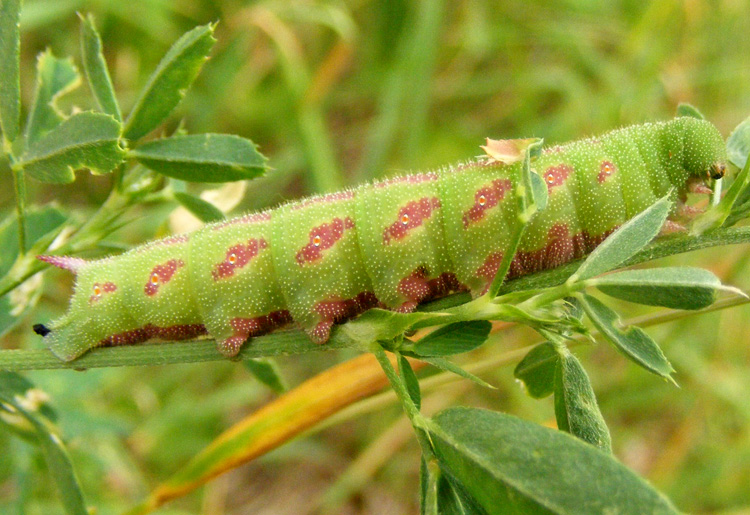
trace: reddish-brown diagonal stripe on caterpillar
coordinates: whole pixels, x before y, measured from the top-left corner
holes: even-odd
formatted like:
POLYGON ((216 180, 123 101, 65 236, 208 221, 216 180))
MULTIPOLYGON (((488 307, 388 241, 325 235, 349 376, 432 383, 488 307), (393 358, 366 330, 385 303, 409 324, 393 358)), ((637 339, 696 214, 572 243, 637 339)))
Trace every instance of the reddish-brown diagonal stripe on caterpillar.
MULTIPOLYGON (((567 224, 558 223, 549 228, 547 239, 547 244, 541 249, 534 251, 518 251, 512 260, 507 279, 511 279, 544 270, 554 268, 578 258, 580 258, 589 253, 606 239, 611 233, 615 231, 616 227, 601 235, 591 236, 586 230, 570 236, 567 224)), ((485 261, 476 271, 476 276, 482 278, 486 281, 486 286, 482 293, 486 293, 496 274, 503 257, 503 252, 494 252, 487 257, 485 261)))
POLYGON ((145 342, 152 339, 159 339, 167 341, 191 339, 200 336, 207 335, 207 330, 203 324, 186 324, 161 327, 151 324, 147 324, 143 327, 111 335, 98 342, 98 346, 108 346, 131 345, 145 342))
POLYGON ((483 219, 486 211, 498 205, 500 201, 504 198, 506 191, 510 191, 512 184, 510 180, 506 179, 496 179, 490 184, 482 187, 475 193, 474 200, 474 205, 463 214, 462 220, 465 228, 471 224, 479 221, 483 219))
POLYGON ((309 241, 296 255, 296 261, 300 266, 315 262, 321 258, 324 250, 331 248, 338 241, 343 237, 345 230, 354 228, 354 220, 350 217, 341 218, 336 217, 329 223, 325 223, 315 227, 309 232, 309 241))
POLYGON ((446 272, 434 278, 430 278, 427 270, 423 267, 419 267, 406 277, 401 280, 398 285, 398 291, 408 300, 398 307, 396 311, 403 312, 410 312, 414 310, 419 303, 444 296, 451 292, 463 291, 467 288, 460 283, 455 274, 451 272, 446 272))
POLYGON ((373 292, 361 292, 356 297, 349 299, 343 299, 339 300, 335 299, 318 302, 313 309, 321 318, 321 320, 310 333, 311 338, 317 343, 324 343, 328 340, 333 324, 341 323, 371 308, 378 306, 379 302, 373 292))
POLYGON ((215 265, 212 274, 214 281, 234 276, 236 270, 245 266, 264 249, 268 246, 266 240, 262 238, 258 239, 252 238, 246 244, 240 243, 229 248, 226 253, 225 259, 215 265))
POLYGON ((222 352, 232 356, 236 355, 242 345, 248 338, 260 336, 268 333, 292 322, 292 318, 290 312, 286 310, 278 310, 265 315, 252 318, 241 317, 231 318, 230 325, 233 330, 233 335, 222 343, 222 352))
POLYGON ((149 278, 144 287, 144 291, 146 295, 151 296, 156 295, 161 285, 169 282, 177 270, 185 265, 184 260, 172 259, 162 264, 156 265, 151 272, 149 278))
POLYGON ((425 220, 429 219, 432 215, 434 210, 439 209, 441 205, 438 197, 423 197, 417 200, 409 202, 399 210, 397 220, 384 230, 383 241, 385 245, 390 244, 392 240, 401 240, 412 230, 422 225, 425 220))

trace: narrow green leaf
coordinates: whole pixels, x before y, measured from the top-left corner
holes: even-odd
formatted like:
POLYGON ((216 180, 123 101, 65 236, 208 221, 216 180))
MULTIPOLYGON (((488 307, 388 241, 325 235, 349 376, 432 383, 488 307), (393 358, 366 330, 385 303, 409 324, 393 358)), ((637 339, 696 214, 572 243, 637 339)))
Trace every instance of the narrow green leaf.
POLYGON ((80 41, 84 71, 90 88, 101 111, 114 117, 118 122, 122 122, 122 116, 103 54, 102 43, 91 14, 85 17, 79 14, 81 20, 80 41))
POLYGON ((184 207, 204 223, 208 223, 218 221, 225 219, 224 213, 211 203, 193 195, 182 192, 175 192, 174 196, 178 203, 184 207))
POLYGON ((593 324, 611 343, 627 357, 647 370, 671 381, 671 375, 674 370, 656 342, 640 328, 632 326, 624 330, 620 328, 620 320, 616 313, 594 297, 584 294, 581 298, 583 308, 593 324))
POLYGON ((676 117, 685 116, 691 117, 702 120, 706 120, 704 116, 697 108, 692 105, 688 103, 680 103, 677 108, 676 117))
POLYGON ((725 288, 714 274, 707 270, 693 267, 666 267, 662 268, 630 270, 608 275, 587 282, 607 295, 634 303, 688 310, 702 309, 713 304, 717 297, 718 290, 725 288))
POLYGON ((729 159, 738 169, 743 169, 750 153, 750 116, 739 124, 732 132, 727 140, 727 154, 729 159))
POLYGON ((26 145, 32 145, 42 136, 59 125, 66 118, 58 109, 56 102, 58 98, 76 88, 80 83, 80 76, 75 66, 70 58, 64 59, 58 59, 48 50, 38 55, 37 63, 37 83, 34 101, 28 117, 26 129, 26 145))
POLYGON ((459 480, 488 514, 527 513, 551 513, 563 515, 598 515, 603 513, 634 514, 674 514, 679 513, 668 500, 644 480, 609 455, 569 435, 509 415, 471 408, 451 408, 440 413, 431 420, 430 436, 442 470, 459 480))
MULTIPOLYGON (((54 204, 36 208, 32 207, 25 213, 26 223, 26 240, 30 246, 43 238, 58 231, 68 217, 54 204)), ((16 213, 10 215, 0 223, 0 261, 0 277, 4 276, 16 260, 19 254, 18 241, 18 227, 16 213)))
POLYGON ((546 208, 548 200, 548 189, 546 184, 540 175, 532 172, 530 175, 533 197, 538 211, 542 211, 546 208))
POLYGON ((176 136, 148 142, 131 151, 130 156, 135 158, 150 169, 171 177, 192 182, 226 182, 256 178, 266 170, 266 159, 251 141, 234 135, 218 134, 199 134, 176 136))
POLYGON ((555 411, 558 428, 571 434, 607 453, 611 453, 611 439, 609 431, 599 409, 590 381, 583 367, 577 358, 564 348, 557 361, 554 376, 554 399, 555 411))
POLYGON ((109 173, 125 159, 125 151, 119 146, 120 125, 115 119, 108 115, 92 112, 83 112, 73 115, 29 147, 19 163, 24 170, 37 180, 52 183, 69 183, 75 179, 74 170, 88 168, 93 174, 109 173))
POLYGON ((14 415, 22 417, 29 423, 36 435, 38 443, 45 457, 50 473, 59 491, 65 511, 72 515, 88 515, 80 485, 76 476, 65 446, 54 424, 46 418, 39 408, 38 395, 36 389, 28 390, 25 395, 20 395, 7 385, 7 381, 0 380, 0 407, 14 415))
POLYGON ((420 470, 420 515, 439 515, 437 494, 438 490, 438 483, 440 476, 440 471, 437 462, 433 463, 434 466, 428 468, 424 458, 422 456, 420 470))
POLYGON ((420 357, 419 359, 445 371, 453 373, 471 381, 480 386, 492 389, 496 388, 475 375, 470 373, 454 363, 443 358, 437 357, 420 357))
POLYGON ((57 421, 58 416, 54 408, 51 404, 48 395, 40 389, 36 388, 34 384, 26 378, 16 373, 0 370, 0 391, 4 391, 8 395, 23 399, 24 405, 32 407, 36 411, 42 416, 53 422, 57 421))
POLYGON ((417 356, 447 356, 471 351, 484 343, 489 335, 492 325, 489 321, 483 320, 459 322, 444 326, 432 332, 414 344, 413 353, 417 356))
POLYGON ((155 129, 172 111, 178 104, 197 76, 215 41, 212 35, 215 25, 210 24, 196 27, 182 36, 169 50, 150 77, 126 121, 124 129, 124 137, 130 140, 137 140, 155 129))
POLYGON ((463 515, 483 515, 487 513, 469 493, 467 488, 456 478, 452 477, 448 473, 442 472, 439 477, 437 485, 438 505, 438 514, 463 515))
POLYGON ((623 225, 594 250, 569 280, 569 282, 588 279, 613 269, 617 267, 644 247, 659 233, 673 204, 667 195, 623 225))
POLYGON ((418 379, 406 357, 397 352, 398 360, 398 366, 399 374, 405 385, 411 399, 418 411, 421 406, 421 393, 418 379))
POLYGON ((282 393, 287 390, 285 383, 281 375, 277 363, 271 358, 259 358, 257 359, 251 359, 243 361, 244 365, 256 379, 270 388, 277 393, 282 393))
POLYGON ((554 388, 555 371, 560 357, 554 345, 550 342, 544 342, 530 350, 528 354, 519 362, 514 371, 514 376, 523 382, 529 395, 534 398, 540 399, 552 395, 554 388))
POLYGON ((0 129, 2 129, 4 140, 9 143, 14 141, 19 133, 20 113, 20 76, 19 72, 20 54, 20 37, 19 24, 21 5, 21 0, 1 0, 0 5, 0 129))

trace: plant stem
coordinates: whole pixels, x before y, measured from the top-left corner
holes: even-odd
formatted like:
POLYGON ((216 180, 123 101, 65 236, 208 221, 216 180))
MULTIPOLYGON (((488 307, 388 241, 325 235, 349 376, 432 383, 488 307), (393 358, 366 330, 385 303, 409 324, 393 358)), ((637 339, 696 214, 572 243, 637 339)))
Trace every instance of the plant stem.
POLYGON ((425 460, 429 462, 434 456, 431 445, 425 431, 426 420, 421 414, 413 402, 402 379, 394 369, 383 348, 379 343, 375 342, 371 347, 371 351, 375 356, 394 390, 414 428, 418 440, 425 460))
POLYGON ((12 154, 8 154, 11 166, 14 183, 14 187, 16 199, 16 204, 18 231, 19 256, 23 257, 26 252, 25 215, 26 192, 25 183, 25 179, 23 169, 15 164, 12 154))

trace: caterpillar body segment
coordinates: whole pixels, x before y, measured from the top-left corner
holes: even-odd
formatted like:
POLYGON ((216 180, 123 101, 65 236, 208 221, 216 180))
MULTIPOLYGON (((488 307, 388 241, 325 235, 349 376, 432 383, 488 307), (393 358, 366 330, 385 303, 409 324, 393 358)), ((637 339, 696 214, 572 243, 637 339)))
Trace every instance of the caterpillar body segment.
MULTIPOLYGON (((467 288, 475 296, 483 294, 491 283, 518 223, 514 183, 520 164, 506 165, 485 158, 458 166, 389 179, 342 192, 307 198, 274 209, 208 225, 193 233, 152 242, 115 257, 86 262, 77 258, 44 255, 40 259, 77 273, 75 292, 68 313, 48 327, 38 324, 35 329, 59 358, 70 361, 93 347, 208 336, 215 339, 221 353, 234 356, 246 340, 292 323, 302 327, 314 342, 327 342, 331 327, 373 307, 409 312, 426 300, 467 288)), ((589 253, 616 228, 671 191, 677 201, 683 199, 691 181, 706 180, 723 172, 726 148, 718 131, 709 122, 685 117, 666 122, 634 126, 565 145, 546 148, 531 167, 546 183, 549 195, 547 207, 530 221, 508 275, 514 277, 552 268, 589 253)))

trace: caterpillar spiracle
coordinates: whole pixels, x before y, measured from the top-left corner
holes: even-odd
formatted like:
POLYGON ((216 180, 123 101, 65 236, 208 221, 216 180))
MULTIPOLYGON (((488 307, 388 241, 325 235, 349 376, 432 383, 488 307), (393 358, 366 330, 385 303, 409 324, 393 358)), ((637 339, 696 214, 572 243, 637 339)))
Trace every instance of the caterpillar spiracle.
MULTIPOLYGON (((75 289, 68 313, 48 326, 37 324, 34 329, 59 358, 70 361, 96 346, 134 344, 154 339, 175 340, 207 336, 216 340, 219 352, 232 357, 248 339, 293 323, 304 329, 314 342, 326 343, 332 327, 376 306, 409 313, 421 303, 463 289, 477 297, 491 284, 518 221, 513 195, 517 164, 504 164, 484 157, 453 167, 398 177, 335 193, 304 198, 272 209, 205 226, 198 231, 151 242, 114 257, 90 261, 68 256, 39 256, 43 261, 76 273, 75 289)), ((596 137, 544 149, 531 166, 548 187, 548 207, 531 218, 508 275, 515 277, 558 266, 590 252, 615 229, 671 191, 678 204, 690 188, 723 174, 726 148, 719 131, 707 121, 683 116, 669 121, 627 127, 596 137)))

